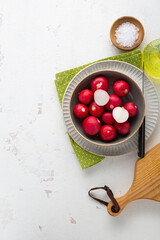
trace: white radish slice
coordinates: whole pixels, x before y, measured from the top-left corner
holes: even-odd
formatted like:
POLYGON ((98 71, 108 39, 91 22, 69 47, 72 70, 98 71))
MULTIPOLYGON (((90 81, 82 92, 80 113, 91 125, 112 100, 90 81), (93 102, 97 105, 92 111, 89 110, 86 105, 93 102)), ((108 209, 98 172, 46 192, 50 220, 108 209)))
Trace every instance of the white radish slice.
POLYGON ((94 97, 95 103, 99 106, 103 106, 107 104, 109 100, 109 98, 110 98, 108 93, 104 90, 100 89, 96 90, 94 93, 94 97))
POLYGON ((112 112, 113 118, 114 118, 116 122, 121 123, 126 122, 128 120, 129 116, 129 114, 127 110, 123 107, 115 107, 112 112))

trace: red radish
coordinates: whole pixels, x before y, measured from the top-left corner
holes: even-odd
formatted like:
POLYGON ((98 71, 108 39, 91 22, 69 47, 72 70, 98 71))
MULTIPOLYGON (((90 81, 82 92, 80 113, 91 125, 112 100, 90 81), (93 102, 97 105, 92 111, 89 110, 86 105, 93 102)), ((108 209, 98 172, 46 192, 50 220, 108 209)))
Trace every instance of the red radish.
POLYGON ((138 109, 136 105, 136 104, 133 103, 133 102, 129 102, 125 104, 124 107, 129 113, 129 117, 133 117, 137 115, 138 109))
POLYGON ((93 95, 94 96, 92 91, 88 89, 84 89, 79 93, 78 97, 80 102, 85 104, 89 104, 93 99, 93 95))
POLYGON ((101 126, 100 122, 97 118, 93 116, 90 116, 88 117, 83 120, 82 127, 84 131, 87 135, 91 135, 92 136, 97 134, 100 130, 101 126))
POLYGON ((115 120, 114 119, 111 112, 104 112, 102 116, 102 121, 107 124, 113 124, 115 120))
POLYGON ((116 81, 113 86, 113 90, 117 95, 123 97, 121 96, 126 96, 128 94, 130 87, 129 89, 129 84, 126 82, 122 80, 118 80, 120 81, 116 81))
POLYGON ((110 94, 109 97, 110 97, 108 102, 106 106, 107 109, 111 111, 116 107, 120 106, 119 107, 121 106, 121 102, 122 102, 119 96, 118 96, 114 94, 110 94))
POLYGON ((115 107, 112 112, 113 118, 114 118, 116 122, 121 123, 126 122, 128 120, 129 116, 129 114, 127 110, 123 107, 115 107))
POLYGON ((95 102, 94 100, 89 106, 89 113, 93 116, 97 117, 101 116, 104 111, 104 107, 102 106, 98 106, 95 102))
POLYGON ((130 124, 127 120, 126 122, 122 123, 115 122, 115 127, 118 132, 123 135, 125 135, 129 133, 130 129, 130 124))
POLYGON ((94 99, 97 105, 101 106, 105 106, 108 102, 110 97, 109 96, 109 95, 106 91, 102 89, 99 89, 95 91, 94 94, 94 99))
POLYGON ((108 90, 108 81, 105 77, 101 76, 97 77, 96 78, 92 80, 91 84, 91 88, 94 93, 97 89, 102 89, 106 91, 108 90))
POLYGON ((74 108, 73 113, 74 111, 74 114, 76 117, 81 119, 86 117, 88 114, 88 108, 83 104, 77 104, 74 108))
POLYGON ((116 132, 115 128, 111 125, 106 125, 102 126, 102 127, 100 131, 100 135, 101 139, 105 141, 109 141, 113 140, 116 136, 116 132))

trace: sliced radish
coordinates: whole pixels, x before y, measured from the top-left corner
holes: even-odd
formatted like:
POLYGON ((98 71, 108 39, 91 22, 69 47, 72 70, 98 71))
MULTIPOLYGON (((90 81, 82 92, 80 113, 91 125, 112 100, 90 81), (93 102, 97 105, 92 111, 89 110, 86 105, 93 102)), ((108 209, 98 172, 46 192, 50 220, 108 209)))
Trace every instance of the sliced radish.
POLYGON ((128 120, 129 116, 129 114, 127 110, 123 107, 115 107, 112 112, 113 116, 113 118, 114 118, 116 122, 121 123, 126 122, 128 120))
POLYGON ((104 106, 108 103, 109 99, 109 95, 105 90, 99 89, 95 91, 94 94, 94 99, 97 105, 102 106, 104 106))

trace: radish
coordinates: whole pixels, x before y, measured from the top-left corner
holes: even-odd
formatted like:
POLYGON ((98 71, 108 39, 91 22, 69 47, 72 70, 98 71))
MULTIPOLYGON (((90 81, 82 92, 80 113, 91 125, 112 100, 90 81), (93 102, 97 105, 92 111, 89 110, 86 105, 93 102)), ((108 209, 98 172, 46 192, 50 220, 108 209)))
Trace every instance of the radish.
POLYGON ((93 101, 89 106, 89 113, 93 116, 97 117, 101 116, 104 111, 104 107, 103 106, 99 106, 93 101))
POLYGON ((108 90, 108 81, 105 77, 101 76, 97 77, 96 78, 92 80, 91 85, 91 89, 94 93, 97 89, 102 89, 106 91, 108 90))
POLYGON ((113 86, 113 90, 117 95, 123 97, 121 96, 126 96, 128 94, 130 87, 129 89, 129 84, 126 82, 122 80, 118 80, 120 81, 116 81, 113 86))
POLYGON ((88 114, 88 108, 83 104, 77 104, 74 108, 74 110, 73 111, 75 116, 80 119, 85 118, 88 114))
POLYGON ((88 117, 83 120, 82 127, 84 131, 87 135, 91 135, 92 136, 97 134, 100 130, 101 126, 100 122, 97 118, 93 116, 90 116, 88 117))
POLYGON ((101 139, 105 141, 109 141, 113 140, 116 136, 116 132, 115 128, 111 125, 106 125, 102 126, 102 127, 100 131, 100 135, 101 139))
POLYGON ((113 117, 111 112, 104 112, 102 116, 102 121, 107 124, 113 124, 115 121, 113 117))
POLYGON ((133 102, 129 102, 125 104, 124 107, 129 113, 129 117, 133 117, 137 115, 138 111, 138 109, 136 105, 136 104, 133 103, 133 102))
POLYGON ((116 122, 121 123, 122 123, 128 120, 129 116, 129 114, 127 110, 123 107, 115 107, 112 112, 113 118, 114 118, 116 122))
POLYGON ((116 107, 120 106, 119 107, 121 106, 121 102, 122 102, 119 96, 118 96, 114 94, 110 94, 109 97, 110 97, 108 103, 106 104, 106 108, 111 111, 116 107))
POLYGON ((92 91, 88 89, 84 89, 79 93, 78 97, 80 102, 85 104, 89 104, 93 99, 93 95, 94 96, 92 91))
POLYGON ((99 89, 95 91, 94 94, 94 99, 97 105, 102 106, 106 105, 108 103, 109 99, 110 98, 108 93, 104 90, 100 89, 99 89))
POLYGON ((115 122, 115 127, 118 132, 123 135, 125 135, 129 133, 130 129, 130 124, 127 120, 126 122, 122 123, 115 122))

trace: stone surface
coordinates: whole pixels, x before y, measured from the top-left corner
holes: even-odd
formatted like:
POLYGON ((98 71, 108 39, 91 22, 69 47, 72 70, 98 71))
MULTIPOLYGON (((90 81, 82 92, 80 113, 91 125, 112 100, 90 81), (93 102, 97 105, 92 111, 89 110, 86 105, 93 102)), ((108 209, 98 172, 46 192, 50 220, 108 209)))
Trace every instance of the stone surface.
MULTIPOLYGON (((92 167, 83 171, 74 153, 67 134, 54 82, 56 72, 62 71, 100 59, 122 53, 112 45, 109 38, 109 32, 111 25, 116 18, 125 15, 130 15, 136 17, 143 23, 145 30, 145 38, 140 47, 142 51, 148 42, 159 37, 160 28, 158 24, 159 20, 159 10, 160 4, 158 0, 138 1, 129 2, 125 0, 120 1, 116 0, 112 1, 101 0, 97 1, 81 0, 38 0, 1 0, 0 17, 0 133, 0 240, 63 240, 67 239, 86 240, 101 240, 107 238, 111 240, 146 239, 144 240, 158 239, 159 235, 160 209, 160 203, 147 200, 136 201, 127 206, 120 216, 114 218, 108 215, 106 208, 98 204, 88 197, 87 192, 91 187, 109 185, 117 197, 125 193, 131 185, 134 173, 134 168, 137 157, 136 151, 117 157, 109 157, 92 167)), ((147 151, 160 141, 160 121, 159 120, 155 130, 146 145, 147 151)), ((154 83, 160 97, 160 86, 159 82, 154 83)))

